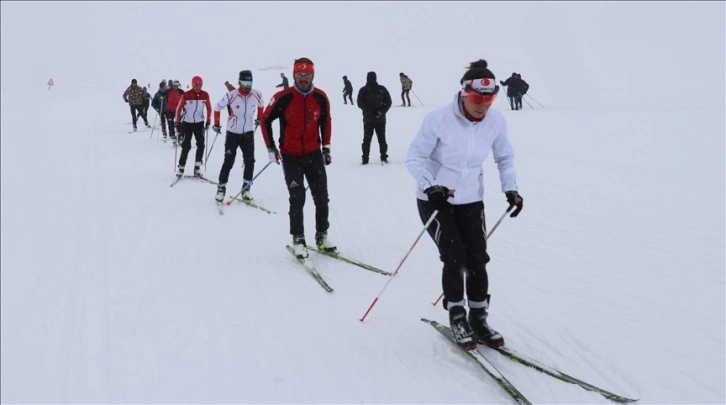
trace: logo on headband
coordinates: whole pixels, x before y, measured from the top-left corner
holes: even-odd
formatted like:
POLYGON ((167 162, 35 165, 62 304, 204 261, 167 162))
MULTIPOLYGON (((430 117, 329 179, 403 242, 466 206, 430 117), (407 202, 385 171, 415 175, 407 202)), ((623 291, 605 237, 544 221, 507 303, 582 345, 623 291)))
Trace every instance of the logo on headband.
POLYGON ((293 72, 293 74, 298 73, 314 73, 314 67, 313 65, 309 63, 302 62, 294 65, 293 72))
POLYGON ((462 88, 464 91, 468 91, 470 89, 478 93, 483 94, 493 94, 497 93, 498 89, 493 79, 487 78, 483 78, 481 79, 476 79, 468 80, 464 82, 462 88))

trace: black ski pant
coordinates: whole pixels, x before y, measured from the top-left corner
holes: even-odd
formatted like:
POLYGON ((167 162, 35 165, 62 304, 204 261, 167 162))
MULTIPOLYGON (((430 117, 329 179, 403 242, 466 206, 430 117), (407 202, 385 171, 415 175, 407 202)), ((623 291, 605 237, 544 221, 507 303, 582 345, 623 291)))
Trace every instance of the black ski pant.
POLYGON ((344 100, 344 104, 347 104, 347 101, 349 98, 351 105, 354 105, 352 98, 352 93, 350 92, 344 92, 343 95, 344 100))
POLYGON ((401 94, 402 102, 403 105, 406 106, 406 99, 408 99, 408 106, 411 106, 410 96, 409 95, 410 89, 403 89, 401 94), (405 95, 405 100, 404 98, 405 95))
POLYGON ((315 206, 316 232, 326 232, 329 227, 328 217, 329 213, 329 201, 326 172, 322 152, 319 150, 313 153, 298 157, 285 154, 282 154, 282 165, 289 194, 290 214, 290 234, 294 236, 299 235, 304 235, 304 223, 303 210, 306 198, 305 179, 309 186, 315 206))
MULTIPOLYGON (((490 259, 487 253, 487 248, 483 202, 476 202, 468 204, 458 205, 445 204, 427 230, 438 248, 440 259, 443 263, 442 284, 444 295, 444 308, 448 310, 451 304, 458 305, 464 302, 464 289, 471 308, 477 308, 485 307, 488 293, 488 278, 486 270, 486 265, 490 259), (465 280, 465 271, 467 276, 465 280)), ((424 224, 428 221, 435 209, 431 202, 417 199, 418 210, 421 219, 424 224)))
POLYGON ((138 118, 137 114, 138 112, 139 116, 143 118, 144 122, 148 125, 148 121, 145 114, 143 112, 143 106, 141 105, 131 105, 130 107, 130 111, 132 116, 132 120, 134 128, 136 128, 137 124, 137 120, 138 118))
POLYGON ((242 152, 244 166, 243 179, 247 181, 251 181, 253 177, 255 160, 254 155, 254 131, 250 131, 240 134, 226 131, 224 161, 219 176, 219 185, 223 186, 227 184, 229 178, 229 174, 234 164, 238 146, 242 152))
POLYGON ((166 114, 168 114, 164 111, 161 112, 157 111, 159 115, 160 125, 164 138, 166 138, 167 134, 166 119, 167 121, 166 114))
MULTIPOLYGON (((510 105, 511 110, 518 110, 516 96, 508 96, 508 98, 510 105)), ((521 101, 520 104, 521 106, 521 101)))
POLYGON ((192 123, 183 122, 182 125, 181 135, 184 138, 181 144, 181 152, 178 166, 185 167, 188 154, 191 148, 192 134, 196 140, 196 147, 195 166, 200 166, 204 156, 205 143, 204 136, 204 122, 192 123))
POLYGON ((517 110, 521 110, 522 108, 522 95, 518 95, 516 96, 515 97, 515 105, 517 110))
POLYGON ((362 162, 367 163, 369 160, 370 149, 374 130, 375 131, 379 147, 381 161, 385 161, 388 157, 387 152, 388 146, 386 142, 386 121, 368 122, 364 121, 364 133, 362 147, 362 162))
MULTIPOLYGON (((176 137, 175 132, 175 128, 174 124, 175 118, 175 112, 166 110, 165 116, 167 120, 168 125, 169 135, 172 139, 176 137)), ((183 134, 179 133, 180 137, 183 134)))

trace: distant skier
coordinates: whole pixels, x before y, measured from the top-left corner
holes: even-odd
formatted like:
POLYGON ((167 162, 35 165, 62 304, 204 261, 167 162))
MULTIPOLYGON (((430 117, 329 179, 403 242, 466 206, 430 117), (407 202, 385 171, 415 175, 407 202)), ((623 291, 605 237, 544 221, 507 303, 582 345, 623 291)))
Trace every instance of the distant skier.
POLYGON ((407 99, 409 108, 411 104, 409 93, 412 88, 412 80, 405 74, 402 71, 399 76, 402 88, 401 96, 402 102, 402 106, 406 107, 406 101, 407 99))
MULTIPOLYGON (((173 80, 167 93, 166 112, 166 116, 168 123, 169 136, 174 144, 180 143, 181 139, 176 139, 175 130, 176 111, 184 93, 184 92, 180 87, 180 82, 177 80, 173 80)), ((183 136, 180 131, 179 136, 183 136)))
POLYGON ((280 88, 281 86, 284 90, 285 89, 289 88, 289 83, 288 79, 285 75, 284 73, 280 73, 280 76, 282 80, 282 82, 276 86, 276 88, 280 88))
POLYGON ((347 104, 347 101, 349 98, 351 105, 355 105, 354 104, 352 99, 353 87, 351 83, 348 79, 347 76, 343 76, 344 85, 343 92, 344 104, 347 104))
MULTIPOLYGON (((137 79, 132 79, 131 84, 125 91, 122 96, 124 101, 129 104, 132 118, 133 130, 137 131, 137 112, 141 113, 143 108, 143 90, 137 83, 137 79)), ((145 123, 146 127, 150 127, 147 119, 145 115, 141 115, 145 123)))
POLYGON ((204 155, 205 146, 204 131, 209 128, 211 119, 211 105, 209 95, 206 91, 202 90, 203 80, 198 76, 192 77, 192 88, 183 94, 178 104, 175 116, 175 126, 179 130, 180 136, 184 139, 181 143, 182 147, 177 170, 177 177, 181 177, 184 173, 186 163, 188 154, 191 148, 191 139, 193 135, 196 142, 196 153, 194 167, 194 177, 201 177, 201 166, 204 155))
POLYGON ((160 124, 163 136, 163 139, 166 143, 167 137, 167 131, 166 127, 167 115, 166 111, 167 95, 170 89, 166 85, 166 81, 161 81, 159 85, 159 90, 155 94, 151 102, 152 108, 159 114, 160 124))
POLYGON ((499 177, 510 209, 517 206, 510 216, 515 218, 523 209, 523 199, 518 192, 513 149, 507 134, 507 127, 503 114, 490 108, 499 89, 486 61, 479 60, 471 63, 460 82, 462 87, 448 106, 436 109, 425 116, 420 129, 411 142, 405 164, 416 184, 417 207, 422 222, 427 223, 436 210, 437 216, 427 230, 437 247, 443 267, 441 280, 444 294, 443 306, 449 313, 450 326, 455 341, 465 348, 474 349, 477 341, 490 346, 504 346, 504 338, 487 324, 490 299, 486 265, 489 261, 485 231, 483 165, 491 151, 499 172, 499 177), (466 304, 470 311, 467 319, 466 304))

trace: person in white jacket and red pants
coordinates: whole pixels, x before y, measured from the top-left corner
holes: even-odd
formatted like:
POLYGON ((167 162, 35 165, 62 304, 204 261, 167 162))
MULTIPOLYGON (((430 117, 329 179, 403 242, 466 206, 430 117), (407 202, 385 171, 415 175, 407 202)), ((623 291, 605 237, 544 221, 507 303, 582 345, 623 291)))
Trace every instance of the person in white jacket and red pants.
POLYGON ((457 343, 469 350, 475 348, 477 342, 492 346, 504 346, 504 338, 487 324, 489 299, 486 266, 488 261, 483 200, 484 195, 483 164, 491 152, 498 169, 502 189, 511 208, 517 206, 510 216, 515 218, 523 208, 523 199, 518 193, 513 149, 508 137, 505 119, 501 113, 490 108, 500 88, 485 59, 472 62, 460 81, 462 87, 450 104, 434 110, 425 117, 419 131, 410 145, 405 164, 415 181, 419 215, 424 225, 437 210, 439 212, 427 230, 436 244, 443 264, 442 283, 444 295, 444 308, 449 311, 451 329, 457 343), (467 319, 466 305, 470 311, 467 319))

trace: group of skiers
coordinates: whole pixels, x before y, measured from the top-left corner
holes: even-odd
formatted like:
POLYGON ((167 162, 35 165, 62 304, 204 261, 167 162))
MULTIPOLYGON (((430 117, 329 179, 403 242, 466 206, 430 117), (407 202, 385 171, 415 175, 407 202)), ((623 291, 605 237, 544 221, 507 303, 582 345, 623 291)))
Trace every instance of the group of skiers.
MULTIPOLYGON (((509 140, 504 115, 491 108, 500 88, 486 61, 481 59, 471 63, 459 82, 461 86, 450 103, 427 114, 409 147, 405 164, 416 185, 416 205, 421 220, 436 245, 442 264, 443 307, 449 311, 449 322, 454 340, 466 349, 474 348, 477 342, 492 346, 504 346, 504 338, 487 324, 490 298, 486 266, 490 259, 487 250, 484 204, 483 163, 492 154, 499 172, 501 187, 511 217, 515 217, 523 210, 523 199, 518 191, 513 148, 509 140)), ((186 92, 179 89, 179 81, 161 82, 151 104, 162 118, 162 132, 166 138, 165 119, 173 141, 175 127, 181 139, 182 150, 177 169, 177 176, 182 177, 193 135, 197 146, 193 175, 199 177, 204 151, 204 134, 214 116, 213 132, 221 134, 220 111, 227 108, 224 161, 220 173, 215 199, 220 205, 226 194, 226 187, 238 147, 242 151, 244 163, 242 198, 249 201, 255 164, 254 153, 254 132, 259 125, 271 163, 281 164, 289 199, 289 229, 294 254, 301 259, 307 258, 308 252, 304 229, 303 212, 307 183, 315 206, 315 243, 318 249, 335 252, 337 247, 329 238, 329 199, 326 167, 332 163, 330 102, 325 91, 314 86, 315 66, 309 58, 298 58, 293 63, 293 86, 289 86, 283 72, 279 90, 266 106, 262 93, 253 87, 253 76, 250 70, 239 71, 238 88, 226 82, 228 92, 212 107, 208 93, 202 89, 202 77, 192 77, 192 88, 186 92), (281 121, 276 143, 272 126, 275 120, 281 121)), ((393 104, 388 90, 377 82, 377 74, 373 71, 367 73, 365 86, 360 89, 356 101, 363 114, 364 134, 362 163, 367 165, 372 134, 377 133, 382 163, 388 159, 385 137, 386 114, 393 104)), ((516 97, 526 93, 528 86, 522 87, 522 78, 515 74, 500 85, 508 86, 508 96, 515 99, 511 109, 516 109, 516 97)), ((135 110, 140 95, 134 80, 123 96, 135 110)), ((413 82, 401 72, 402 100, 404 106, 413 82)), ((344 77, 344 101, 353 103, 351 83, 344 77)))

